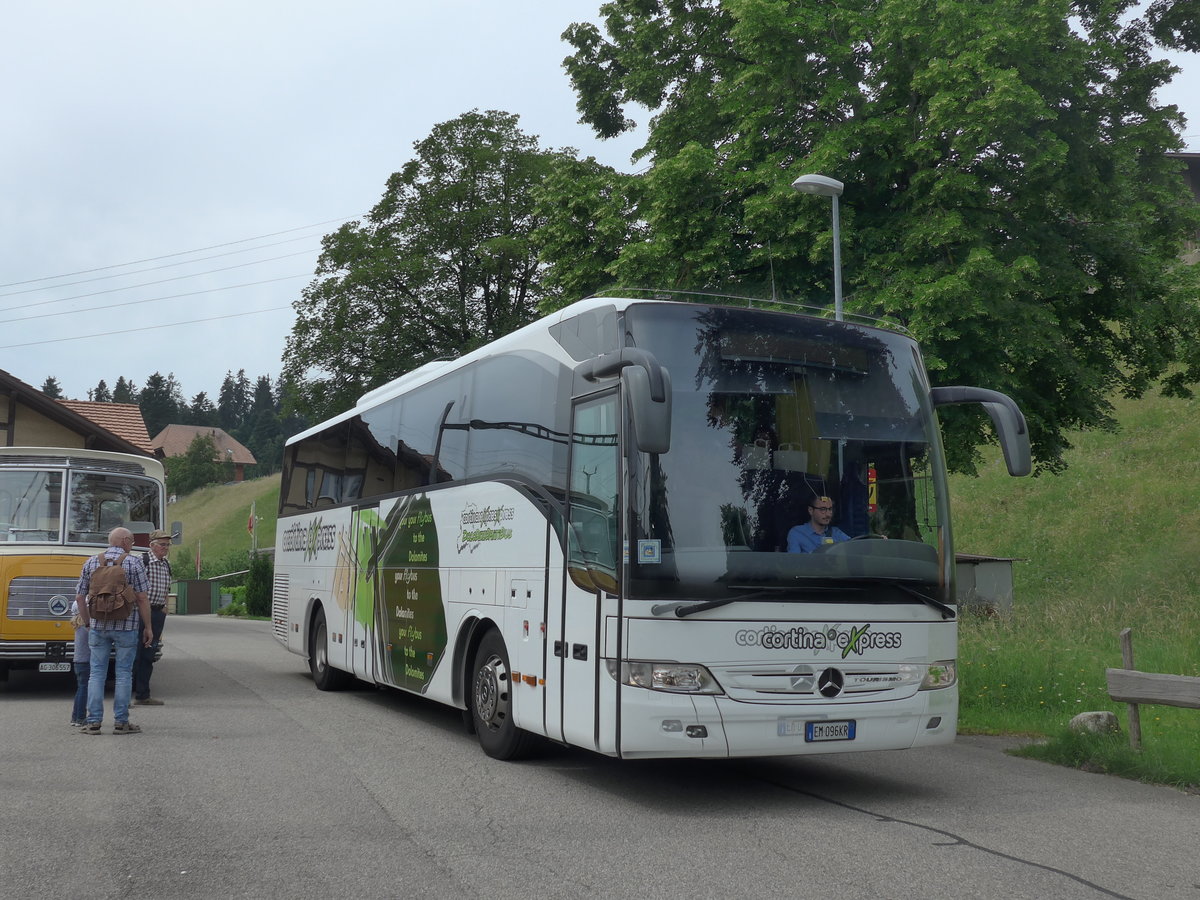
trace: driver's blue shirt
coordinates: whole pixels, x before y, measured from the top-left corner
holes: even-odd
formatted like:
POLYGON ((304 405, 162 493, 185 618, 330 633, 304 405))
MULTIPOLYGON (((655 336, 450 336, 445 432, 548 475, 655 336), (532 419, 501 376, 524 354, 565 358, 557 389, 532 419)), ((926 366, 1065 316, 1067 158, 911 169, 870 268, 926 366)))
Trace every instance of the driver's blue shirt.
POLYGON ((811 553, 817 550, 821 546, 849 540, 849 536, 834 526, 828 526, 823 534, 816 533, 809 522, 790 528, 787 537, 787 552, 800 552, 811 553))

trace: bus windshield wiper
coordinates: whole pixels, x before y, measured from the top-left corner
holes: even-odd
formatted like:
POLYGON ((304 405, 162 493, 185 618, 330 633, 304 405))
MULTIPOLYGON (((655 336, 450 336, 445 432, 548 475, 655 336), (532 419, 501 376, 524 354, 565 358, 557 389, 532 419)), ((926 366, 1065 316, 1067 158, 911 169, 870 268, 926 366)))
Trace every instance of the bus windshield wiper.
POLYGON ((954 608, 940 601, 917 590, 909 585, 902 582, 894 580, 887 583, 906 593, 918 599, 941 613, 944 620, 956 619, 956 612, 954 608))
POLYGON ((747 593, 712 600, 693 603, 689 604, 681 602, 658 604, 651 607, 651 613, 656 616, 673 613, 678 617, 685 617, 700 612, 737 602, 775 593, 797 590, 796 586, 778 586, 755 589, 747 593))

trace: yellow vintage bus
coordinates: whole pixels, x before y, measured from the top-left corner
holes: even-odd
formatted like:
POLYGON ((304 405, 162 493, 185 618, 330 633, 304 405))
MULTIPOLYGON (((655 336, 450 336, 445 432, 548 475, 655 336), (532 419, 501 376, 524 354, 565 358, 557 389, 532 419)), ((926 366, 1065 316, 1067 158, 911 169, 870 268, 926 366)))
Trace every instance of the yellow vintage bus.
POLYGON ((71 672, 73 642, 70 609, 81 568, 86 559, 104 550, 110 529, 124 525, 135 533, 135 549, 147 550, 151 531, 162 527, 165 489, 163 464, 152 457, 94 450, 32 447, 0 447, 0 680, 6 680, 11 669, 31 669, 41 672, 71 672))

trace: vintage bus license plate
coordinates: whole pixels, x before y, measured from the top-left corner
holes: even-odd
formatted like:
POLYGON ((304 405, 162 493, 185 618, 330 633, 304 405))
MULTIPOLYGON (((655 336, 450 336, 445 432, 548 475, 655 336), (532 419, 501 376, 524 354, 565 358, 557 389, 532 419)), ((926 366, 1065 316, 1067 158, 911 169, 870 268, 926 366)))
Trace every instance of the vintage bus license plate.
POLYGON ((38 667, 39 672, 70 672, 72 668, 71 663, 67 662, 40 662, 38 667))
POLYGON ((834 741, 851 741, 855 739, 856 727, 856 720, 843 720, 839 721, 810 721, 805 723, 805 742, 834 741))

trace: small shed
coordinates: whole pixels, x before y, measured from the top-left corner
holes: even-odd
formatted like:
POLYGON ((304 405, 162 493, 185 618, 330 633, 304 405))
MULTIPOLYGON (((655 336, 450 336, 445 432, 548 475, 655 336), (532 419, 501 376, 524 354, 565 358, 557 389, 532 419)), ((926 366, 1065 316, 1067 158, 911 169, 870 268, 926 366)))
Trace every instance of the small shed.
POLYGON ((1013 607, 1013 586, 1012 563, 1022 559, 956 553, 956 587, 958 604, 964 608, 973 608, 990 611, 997 614, 1009 614, 1013 607))

